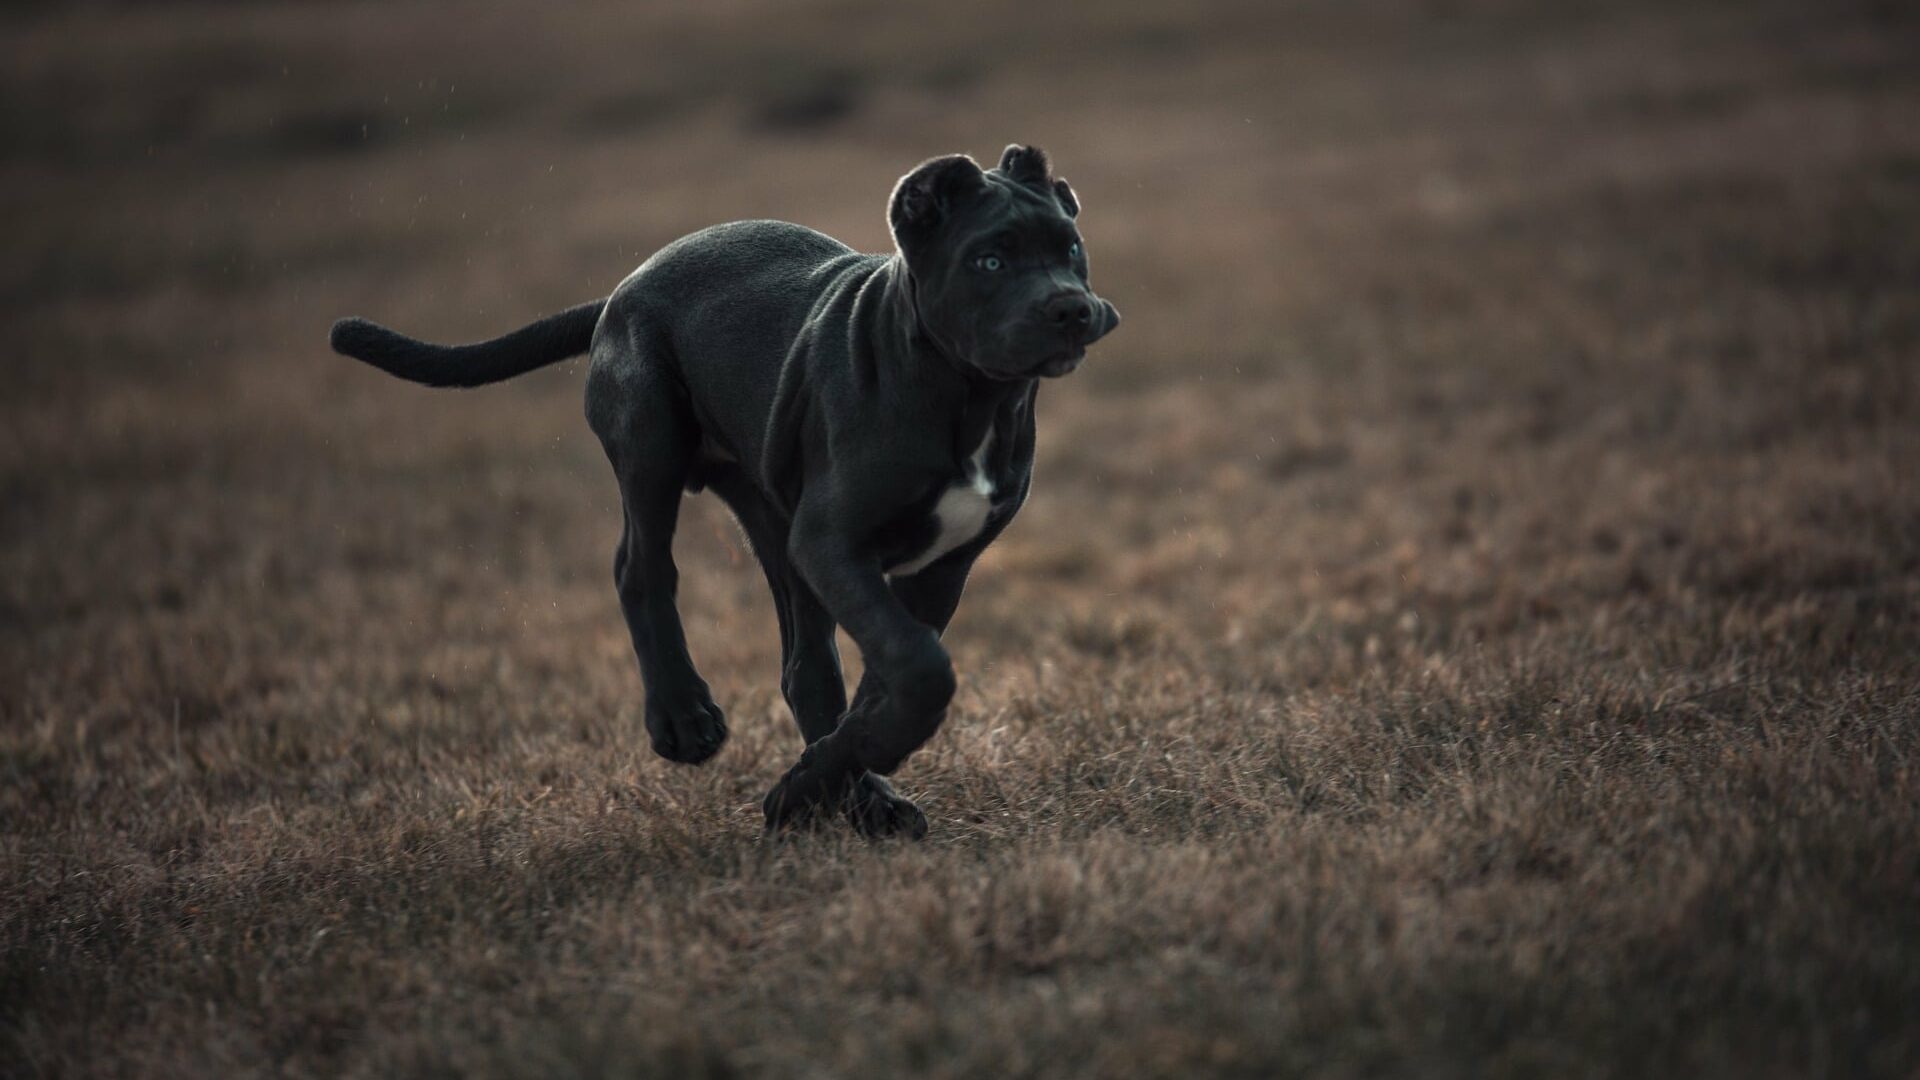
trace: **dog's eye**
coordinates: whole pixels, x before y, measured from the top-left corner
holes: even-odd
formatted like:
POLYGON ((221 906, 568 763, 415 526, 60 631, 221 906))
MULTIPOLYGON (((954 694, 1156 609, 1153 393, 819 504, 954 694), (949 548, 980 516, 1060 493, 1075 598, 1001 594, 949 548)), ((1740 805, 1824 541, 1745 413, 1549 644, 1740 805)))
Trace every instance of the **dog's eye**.
POLYGON ((1082 247, 1079 242, 1075 242, 1070 247, 1068 252, 1070 259, 1078 259, 1082 254, 1082 247))
POLYGON ((978 256, 974 261, 975 268, 987 272, 995 272, 1001 269, 1004 265, 1000 257, 992 254, 978 256))

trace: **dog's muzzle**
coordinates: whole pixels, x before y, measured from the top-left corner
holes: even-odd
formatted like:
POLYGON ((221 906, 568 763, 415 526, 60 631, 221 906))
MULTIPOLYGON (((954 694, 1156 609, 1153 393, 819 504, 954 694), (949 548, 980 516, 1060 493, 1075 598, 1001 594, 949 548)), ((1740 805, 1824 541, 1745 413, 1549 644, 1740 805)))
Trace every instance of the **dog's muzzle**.
POLYGON ((1055 295, 1040 307, 1038 320, 1045 336, 1058 343, 1058 347, 1033 366, 1031 374, 1040 377, 1059 377, 1076 369, 1085 357, 1087 347, 1110 333, 1120 322, 1119 312, 1111 304, 1085 291, 1073 291, 1055 295))

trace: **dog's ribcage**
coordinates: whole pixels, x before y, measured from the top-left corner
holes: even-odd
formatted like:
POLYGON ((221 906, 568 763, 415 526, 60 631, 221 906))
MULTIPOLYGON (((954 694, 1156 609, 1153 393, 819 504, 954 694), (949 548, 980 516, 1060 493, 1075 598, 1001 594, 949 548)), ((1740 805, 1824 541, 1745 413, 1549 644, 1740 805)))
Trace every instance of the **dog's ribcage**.
POLYGON ((967 461, 965 474, 942 493, 933 511, 938 533, 928 548, 910 560, 886 569, 888 574, 909 575, 915 573, 977 536, 985 526, 991 513, 994 490, 993 479, 986 467, 986 457, 994 440, 991 427, 980 444, 967 461))

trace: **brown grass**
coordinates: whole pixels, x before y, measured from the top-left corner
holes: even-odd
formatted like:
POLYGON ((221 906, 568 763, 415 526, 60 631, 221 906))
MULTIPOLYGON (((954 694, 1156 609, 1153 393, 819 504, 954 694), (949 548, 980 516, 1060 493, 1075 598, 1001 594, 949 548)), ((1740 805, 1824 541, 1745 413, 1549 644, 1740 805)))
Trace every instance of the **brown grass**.
POLYGON ((1902 4, 1326 3, 1050 9, 1027 5, 619 5, 585 10, 404 4, 56 7, 5 16, 0 291, 10 345, 0 423, 0 1072, 28 1075, 1643 1075, 1914 1075, 1920 1057, 1920 163, 1920 28, 1902 4), (324 352, 325 324, 352 311, 443 339, 481 336, 606 290, 657 244, 707 222, 778 215, 877 249, 890 179, 924 155, 1042 143, 1083 195, 1096 280, 1128 319, 1083 373, 1045 390, 1036 497, 978 572, 950 638, 963 687, 947 729, 900 777, 934 820, 925 844, 870 846, 840 834, 763 844, 756 801, 798 750, 776 688, 777 638, 758 572, 712 499, 690 502, 679 544, 689 639, 736 732, 720 759, 697 771, 652 758, 639 723, 639 685, 608 576, 617 494, 579 412, 579 364, 473 394, 423 392, 324 352))

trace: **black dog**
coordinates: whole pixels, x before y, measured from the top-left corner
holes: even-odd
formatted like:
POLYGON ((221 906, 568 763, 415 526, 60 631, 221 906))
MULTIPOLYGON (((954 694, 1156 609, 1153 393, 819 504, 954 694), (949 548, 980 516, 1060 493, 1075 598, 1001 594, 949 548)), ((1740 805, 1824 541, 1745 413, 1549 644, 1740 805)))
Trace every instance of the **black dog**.
POLYGON ((991 172, 961 154, 931 159, 898 181, 887 212, 898 253, 863 255, 824 235, 792 224, 757 220, 709 228, 672 243, 644 263, 605 300, 581 305, 489 342, 450 348, 422 343, 358 318, 334 324, 332 348, 416 383, 465 387, 491 383, 591 350, 585 411, 619 478, 625 517, 614 576, 646 687, 645 721, 655 751, 674 762, 702 763, 719 751, 728 729, 687 651, 675 603, 677 571, 669 551, 682 492, 711 488, 733 509, 752 544, 774 594, 783 644, 782 691, 809 746, 763 802, 769 829, 810 820, 822 809, 839 807, 866 834, 925 834, 926 817, 883 779, 937 730, 956 686, 940 636, 954 612, 973 561, 1015 515, 1030 489, 1037 379, 1068 374, 1120 317, 1089 290, 1075 194, 1038 149, 1011 145, 991 172), (833 634, 845 627, 867 664, 849 708, 833 634))

